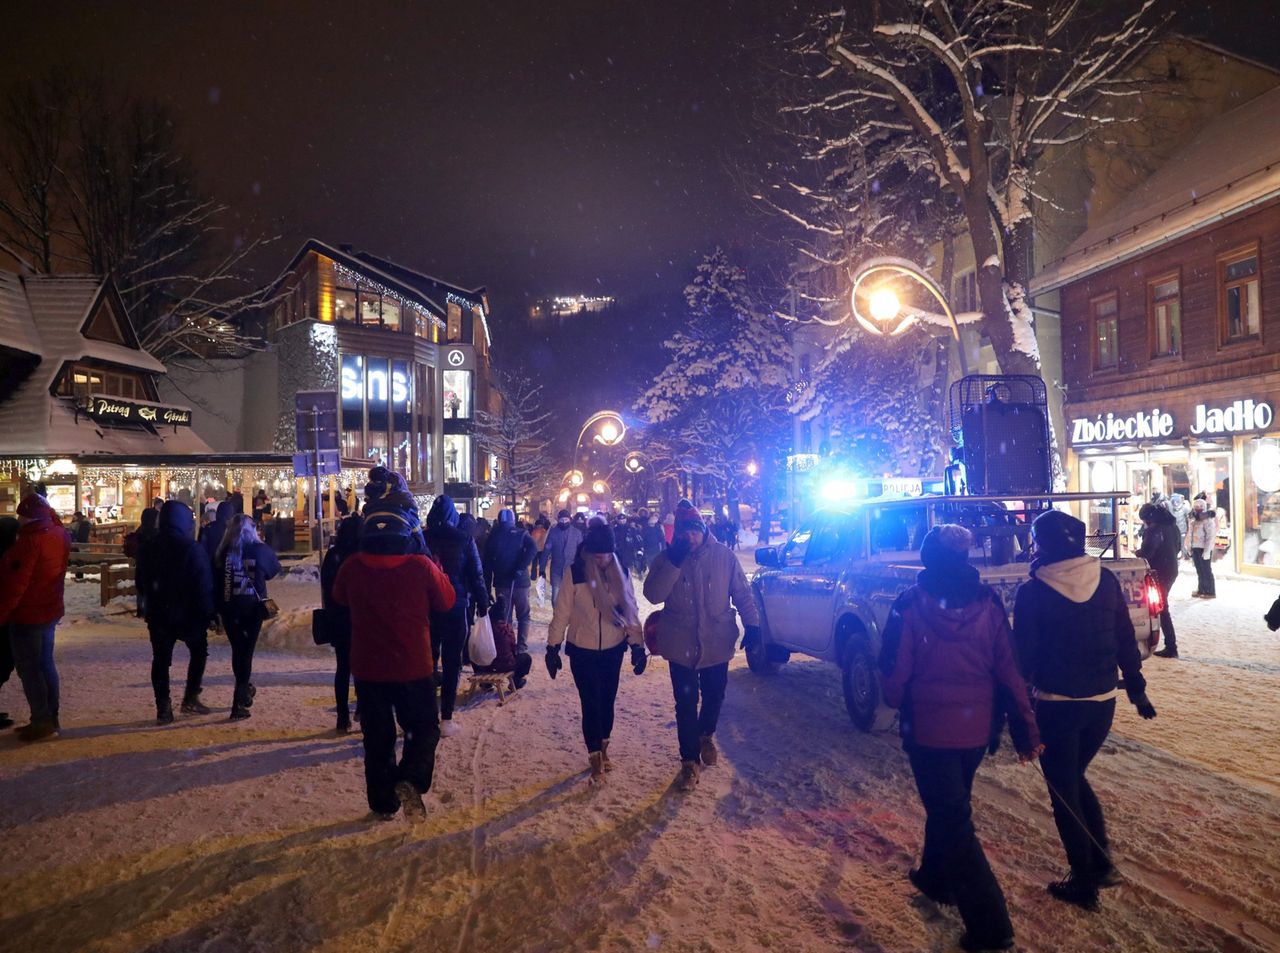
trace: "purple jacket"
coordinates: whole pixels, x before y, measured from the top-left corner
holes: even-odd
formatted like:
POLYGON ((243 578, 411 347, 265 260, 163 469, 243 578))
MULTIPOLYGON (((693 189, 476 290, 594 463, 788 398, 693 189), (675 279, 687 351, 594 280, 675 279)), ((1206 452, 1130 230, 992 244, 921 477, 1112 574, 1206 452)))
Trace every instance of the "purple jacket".
POLYGON ((1014 702, 1010 717, 1020 718, 1026 727, 1032 749, 1041 743, 1026 687, 1016 665, 1006 613, 991 588, 980 586, 978 598, 957 607, 946 607, 917 584, 900 596, 885 632, 886 649, 897 635, 896 658, 881 662, 889 673, 882 686, 887 704, 901 710, 904 739, 923 748, 966 749, 988 745, 991 737, 997 688, 1003 687, 1014 702))

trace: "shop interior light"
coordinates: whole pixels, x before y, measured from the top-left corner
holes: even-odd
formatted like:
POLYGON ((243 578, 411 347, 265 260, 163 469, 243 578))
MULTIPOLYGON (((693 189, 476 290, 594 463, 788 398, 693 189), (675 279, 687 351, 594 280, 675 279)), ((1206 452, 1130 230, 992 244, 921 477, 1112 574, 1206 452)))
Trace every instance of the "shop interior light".
POLYGON ((1258 445, 1253 454, 1251 469, 1251 475, 1258 490, 1262 492, 1269 493, 1280 491, 1280 447, 1273 443, 1259 441, 1258 445))
POLYGON ((1114 469, 1110 463, 1105 461, 1095 461, 1092 466, 1090 472, 1090 480, 1091 488, 1094 492, 1105 493, 1112 492, 1115 488, 1115 474, 1114 469))

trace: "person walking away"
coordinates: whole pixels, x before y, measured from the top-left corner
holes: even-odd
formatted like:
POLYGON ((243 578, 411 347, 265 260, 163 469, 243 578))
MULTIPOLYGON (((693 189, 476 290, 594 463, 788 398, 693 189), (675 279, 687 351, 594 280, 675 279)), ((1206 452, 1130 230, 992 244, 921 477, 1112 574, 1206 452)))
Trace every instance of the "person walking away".
POLYGON ((433 656, 440 685, 440 733, 450 737, 458 732, 454 711, 462 666, 463 652, 473 615, 485 616, 489 610, 489 599, 485 587, 481 560, 473 536, 461 528, 462 520, 452 499, 445 494, 435 498, 427 517, 426 540, 432 554, 450 580, 455 597, 448 608, 433 607, 430 616, 433 656))
MULTIPOLYGON (((7 683, 15 669, 12 653, 8 625, 0 623, 0 687, 7 683)), ((16 517, 0 517, 0 572, 4 571, 4 556, 14 545, 17 541, 20 525, 16 517)), ((15 723, 7 712, 0 711, 0 729, 7 729, 15 723)))
POLYGON ((1216 598, 1216 583, 1212 568, 1212 559, 1217 533, 1217 523, 1216 512, 1209 507, 1205 498, 1198 498, 1193 502, 1187 542, 1197 574, 1197 589, 1192 593, 1193 597, 1209 599, 1216 598))
POLYGON ((72 542, 56 513, 44 497, 33 493, 27 496, 17 507, 18 530, 16 540, 4 554, 0 572, 0 626, 7 626, 12 658, 30 709, 30 722, 15 732, 22 741, 33 742, 53 736, 60 730, 60 681, 54 658, 56 626, 64 614, 64 583, 72 542))
POLYGON ((159 509, 149 508, 142 512, 139 527, 126 535, 123 541, 122 550, 126 558, 136 560, 142 547, 158 535, 159 509))
POLYGON ((922 860, 907 876, 920 892, 937 903, 957 905, 966 930, 959 943, 965 950, 1006 949, 1013 945, 1013 931, 1003 893, 977 837, 972 819, 971 798, 973 779, 991 741, 998 692, 1011 708, 1011 732, 1023 763, 1037 757, 1039 740, 1031 705, 1013 653, 1006 612, 998 594, 980 581, 978 570, 967 562, 974 538, 965 527, 944 524, 927 532, 919 550, 923 567, 916 580, 894 603, 884 632, 880 661, 886 703, 900 710, 900 730, 926 817, 922 860))
POLYGON ((544 547, 544 558, 547 568, 553 608, 558 600, 558 593, 565 570, 574 562, 578 548, 583 543, 583 536, 579 528, 573 525, 568 510, 563 509, 558 512, 556 525, 549 530, 544 547))
POLYGON ((1169 510, 1174 517, 1180 543, 1179 560, 1190 554, 1186 542, 1189 529, 1189 519, 1191 512, 1191 507, 1184 496, 1179 493, 1173 493, 1169 498, 1169 510))
POLYGON ((501 619, 510 624, 514 613, 517 624, 517 652, 527 652, 528 638, 531 621, 530 596, 530 567, 537 553, 536 546, 528 532, 517 525, 514 510, 504 508, 499 512, 497 524, 490 534, 485 547, 483 561, 486 589, 492 587, 496 601, 500 601, 502 606, 501 619))
POLYGON ((654 561, 662 550, 666 548, 667 544, 666 536, 660 524, 656 515, 650 515, 642 529, 643 549, 647 569, 651 569, 654 561))
POLYGON ((194 537, 194 514, 186 504, 171 499, 164 503, 160 512, 157 536, 140 548, 135 573, 135 583, 149 633, 152 650, 151 678, 155 699, 158 725, 171 724, 174 719, 170 696, 170 671, 174 647, 179 640, 186 645, 190 655, 181 711, 190 714, 208 714, 210 710, 201 700, 202 682, 208 655, 207 630, 214 616, 213 577, 206 551, 194 537))
POLYGON ((759 638, 759 614, 740 563, 728 548, 710 538, 706 526, 690 504, 675 525, 673 544, 656 558, 642 589, 649 602, 664 605, 657 627, 657 653, 668 659, 675 703, 677 730, 682 767, 676 786, 687 792, 698 784, 700 765, 714 766, 719 758, 713 738, 727 685, 728 665, 737 647, 738 629, 734 608, 743 620, 748 638, 759 638))
POLYGON ((211 567, 216 566, 218 550, 227 534, 230 524, 236 513, 234 501, 227 499, 218 503, 215 510, 214 519, 200 529, 198 539, 205 550, 211 567))
POLYGON ((230 720, 248 719, 257 691, 251 681, 254 652, 264 618, 263 603, 268 597, 267 581, 280 573, 280 565, 274 552, 260 540, 251 515, 240 512, 233 516, 217 553, 215 568, 215 599, 232 651, 232 662, 235 684, 230 720))
POLYGON ((375 516, 386 516, 403 522, 407 529, 411 552, 417 554, 424 554, 428 552, 422 530, 416 503, 402 475, 382 466, 370 468, 368 482, 364 491, 365 502, 363 511, 366 521, 375 516))
POLYGON ((407 816, 416 819, 426 816, 422 795, 430 789, 440 734, 436 706, 430 620, 433 613, 446 613, 455 605, 455 590, 447 575, 423 554, 411 553, 411 532, 405 523, 383 515, 380 526, 370 533, 372 519, 366 519, 360 549, 341 564, 332 592, 334 603, 351 609, 351 666, 360 702, 367 801, 375 817, 388 821, 403 807, 407 816), (405 734, 400 762, 396 761, 396 722, 405 734))
POLYGON ((325 556, 320 571, 322 607, 332 615, 331 640, 335 655, 334 697, 337 716, 335 731, 341 735, 350 732, 350 712, 349 705, 351 674, 350 666, 351 624, 349 608, 335 604, 333 597, 333 587, 342 564, 358 551, 363 519, 358 515, 347 517, 340 522, 333 542, 325 556))
POLYGON ((614 532, 606 525, 590 527, 578 557, 571 564, 568 576, 559 590, 547 636, 546 667, 553 680, 561 668, 560 646, 566 642, 571 674, 578 691, 582 715, 582 730, 590 765, 589 783, 601 784, 612 767, 608 754, 622 661, 629 644, 634 674, 643 674, 648 660, 632 582, 616 557, 614 532))
POLYGON ((1135 551, 1137 556, 1146 560, 1161 589, 1163 608, 1159 618, 1165 646, 1155 654, 1167 658, 1176 658, 1178 654, 1176 636, 1170 613, 1170 594, 1178 573, 1177 560, 1181 542, 1177 532, 1176 520, 1170 511, 1160 504, 1148 503, 1139 508, 1139 518, 1144 524, 1143 544, 1135 551))
POLYGON ((1084 554, 1085 524, 1063 512, 1051 510, 1035 519, 1032 530, 1036 551, 1029 580, 1018 589, 1014 612, 1014 643, 1019 665, 1036 699, 1036 718, 1045 747, 1041 761, 1056 824, 1071 870, 1067 877, 1048 885, 1050 895, 1088 910, 1097 909, 1099 888, 1112 886, 1120 881, 1109 852, 1103 810, 1086 777, 1088 766, 1105 741, 1114 718, 1118 668, 1128 698, 1145 720, 1157 716, 1148 695, 1126 597, 1116 576, 1102 566, 1101 559, 1084 554))

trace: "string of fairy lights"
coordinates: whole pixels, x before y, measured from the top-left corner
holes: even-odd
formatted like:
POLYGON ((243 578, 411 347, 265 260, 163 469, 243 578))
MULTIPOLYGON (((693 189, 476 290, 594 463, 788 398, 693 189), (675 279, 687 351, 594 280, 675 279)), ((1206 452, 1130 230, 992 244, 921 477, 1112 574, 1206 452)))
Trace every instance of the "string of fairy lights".
POLYGON ((333 262, 336 277, 359 289, 374 291, 397 302, 402 308, 408 308, 425 314, 436 326, 444 328, 445 324, 438 316, 426 310, 418 300, 408 297, 403 293, 371 279, 364 274, 349 268, 338 262, 333 262))

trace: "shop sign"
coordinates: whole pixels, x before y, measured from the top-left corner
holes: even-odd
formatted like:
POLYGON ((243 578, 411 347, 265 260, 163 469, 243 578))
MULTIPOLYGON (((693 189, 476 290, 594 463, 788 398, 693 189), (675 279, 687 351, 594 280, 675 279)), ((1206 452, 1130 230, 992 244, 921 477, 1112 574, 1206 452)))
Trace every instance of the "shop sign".
POLYGON ((1209 434, 1236 433, 1268 429, 1274 418, 1273 409, 1269 403, 1248 399, 1234 401, 1228 408, 1208 408, 1203 404, 1198 404, 1195 411, 1195 421, 1189 431, 1194 435, 1209 434))
POLYGON ((192 414, 191 409, 140 403, 107 396, 96 395, 89 398, 80 409, 95 421, 111 423, 143 423, 155 426, 191 426, 192 414))
POLYGON ((1173 415, 1154 407, 1150 412, 1141 411, 1128 416, 1118 416, 1108 412, 1104 417, 1101 413, 1095 418, 1073 418, 1072 423, 1072 443, 1077 444, 1157 439, 1170 437, 1174 432, 1174 420, 1173 415))
POLYGON ((882 495, 888 495, 918 497, 923 494, 923 481, 919 478, 886 478, 881 482, 882 495))
POLYGON ((469 370, 475 368, 474 348, 470 346, 451 345, 443 350, 443 365, 446 369, 455 370, 469 370))

